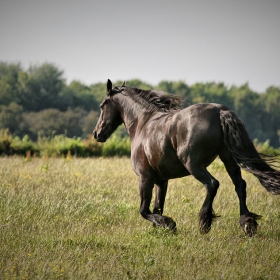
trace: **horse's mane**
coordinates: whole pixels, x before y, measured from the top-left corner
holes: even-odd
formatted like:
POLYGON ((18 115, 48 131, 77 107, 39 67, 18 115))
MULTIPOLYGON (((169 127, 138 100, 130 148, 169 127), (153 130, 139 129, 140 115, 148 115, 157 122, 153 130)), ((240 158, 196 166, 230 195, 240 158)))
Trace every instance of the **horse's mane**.
POLYGON ((132 88, 124 86, 120 87, 114 87, 112 91, 120 92, 124 95, 130 96, 135 102, 139 103, 149 112, 159 111, 164 112, 171 112, 179 110, 183 107, 183 100, 181 97, 174 95, 170 95, 162 91, 154 90, 144 90, 136 88, 132 88))

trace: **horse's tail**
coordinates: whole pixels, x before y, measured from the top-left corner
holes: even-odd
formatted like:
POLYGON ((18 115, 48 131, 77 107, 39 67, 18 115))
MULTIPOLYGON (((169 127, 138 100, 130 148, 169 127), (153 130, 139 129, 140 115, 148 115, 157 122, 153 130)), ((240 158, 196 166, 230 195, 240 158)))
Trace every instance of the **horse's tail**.
MULTIPOLYGON (((280 194, 280 172, 274 169, 268 164, 269 160, 265 160, 261 158, 259 154, 256 150, 252 142, 249 137, 244 125, 240 119, 236 115, 233 111, 229 110, 220 110, 220 118, 224 136, 224 142, 228 148, 231 152, 237 164, 243 169, 251 173, 258 178, 260 182, 266 189, 268 191, 273 194, 280 194)), ((276 161, 270 160, 271 163, 276 161)))

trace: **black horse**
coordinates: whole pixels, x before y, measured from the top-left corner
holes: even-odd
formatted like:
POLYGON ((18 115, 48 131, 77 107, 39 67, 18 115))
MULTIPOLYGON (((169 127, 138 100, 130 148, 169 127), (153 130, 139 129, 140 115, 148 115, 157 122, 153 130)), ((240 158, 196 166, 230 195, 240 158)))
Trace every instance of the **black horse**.
POLYGON ((151 90, 144 90, 126 87, 124 83, 120 86, 113 86, 108 79, 106 96, 100 106, 101 113, 93 133, 96 140, 104 143, 120 124, 124 123, 131 140, 131 158, 133 169, 140 178, 139 184, 141 201, 140 212, 143 217, 151 222, 156 226, 161 226, 176 231, 176 223, 169 217, 163 215, 164 204, 169 179, 192 175, 206 187, 207 194, 199 214, 199 231, 204 234, 209 232, 213 219, 217 217, 211 207, 220 183, 207 171, 207 167, 219 156, 233 182, 240 204, 240 224, 246 234, 252 236, 256 233, 258 224, 257 220, 260 216, 249 211, 246 204, 246 182, 241 178, 241 167, 257 177, 262 185, 271 193, 280 195, 280 172, 269 166, 259 155, 249 137, 241 120, 228 108, 219 104, 198 104, 182 109, 182 99, 159 91, 151 90), (156 194, 153 211, 149 211, 154 184, 156 187, 156 194))

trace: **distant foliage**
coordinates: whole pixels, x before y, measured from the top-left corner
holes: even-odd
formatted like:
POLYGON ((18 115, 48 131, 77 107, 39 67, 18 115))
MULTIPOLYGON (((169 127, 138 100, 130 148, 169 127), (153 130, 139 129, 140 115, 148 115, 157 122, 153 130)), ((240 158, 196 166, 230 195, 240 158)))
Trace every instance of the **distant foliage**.
POLYGON ((130 156, 130 141, 127 136, 121 137, 119 132, 115 134, 104 144, 98 143, 92 136, 84 139, 78 138, 70 138, 64 135, 55 135, 48 137, 39 135, 36 142, 32 141, 26 134, 22 139, 18 136, 12 136, 8 129, 0 130, 0 155, 5 156, 17 155, 22 156, 30 155, 28 156, 49 157, 67 157, 71 156, 82 157, 91 157, 93 156, 98 157, 102 156, 106 157, 115 156, 130 156))
MULTIPOLYGON (((49 157, 67 157, 71 156, 80 157, 112 157, 116 156, 121 157, 125 156, 130 157, 130 138, 124 131, 122 126, 103 144, 97 142, 94 138, 90 136, 84 139, 80 138, 70 138, 64 135, 53 135, 49 137, 39 135, 37 141, 33 141, 26 135, 21 138, 18 136, 12 136, 8 129, 0 130, 0 156, 9 156, 16 155, 23 156, 30 155, 28 156, 49 157)), ((254 139, 254 145, 259 153, 271 156, 280 156, 280 148, 276 149, 269 145, 269 140, 262 142, 254 139)))
MULTIPOLYGON (((98 83, 90 85, 86 85, 79 81, 75 80, 67 84, 62 70, 52 63, 45 63, 41 65, 32 65, 27 69, 23 69, 20 63, 12 63, 0 62, 0 129, 8 129, 13 135, 22 138, 27 135, 36 143, 39 134, 43 137, 51 137, 55 135, 65 135, 72 138, 87 138, 95 126, 100 112, 99 105, 104 97, 106 89, 106 76, 103 83, 98 83)), ((162 81, 157 85, 151 85, 138 79, 126 80, 127 86, 143 89, 150 89, 154 88, 172 94, 178 95, 184 98, 186 106, 196 103, 206 102, 221 103, 232 109, 245 124, 251 139, 257 139, 262 143, 268 139, 271 146, 275 148, 280 147, 280 87, 269 86, 266 91, 262 93, 253 92, 247 83, 238 87, 234 85, 228 86, 220 82, 196 83, 190 86, 183 81, 162 81)), ((119 85, 124 81, 115 81, 114 84, 119 85)), ((123 149, 116 145, 114 149, 119 150, 123 149)), ((123 133, 122 137, 127 136, 123 133)))

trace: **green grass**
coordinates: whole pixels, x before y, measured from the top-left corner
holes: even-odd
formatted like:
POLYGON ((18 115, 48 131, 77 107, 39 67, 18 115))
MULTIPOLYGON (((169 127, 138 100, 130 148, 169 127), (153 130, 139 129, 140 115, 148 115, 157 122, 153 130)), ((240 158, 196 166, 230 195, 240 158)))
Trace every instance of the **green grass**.
POLYGON ((245 236, 239 224, 239 211, 238 200, 231 182, 221 163, 217 161, 209 167, 210 172, 220 181, 220 188, 214 203, 214 211, 222 216, 214 223, 209 235, 201 235, 198 230, 198 214, 205 196, 205 191, 201 184, 191 177, 183 178, 171 181, 166 200, 165 213, 176 220, 178 231, 175 235, 164 229, 154 227, 140 216, 139 211, 138 178, 132 170, 129 158, 63 159, 28 159, 17 157, 0 159, 0 279, 280 279, 280 210, 279 197, 268 194, 253 176, 247 173, 243 174, 248 186, 248 206, 251 211, 263 215, 257 235, 251 239, 245 236))

